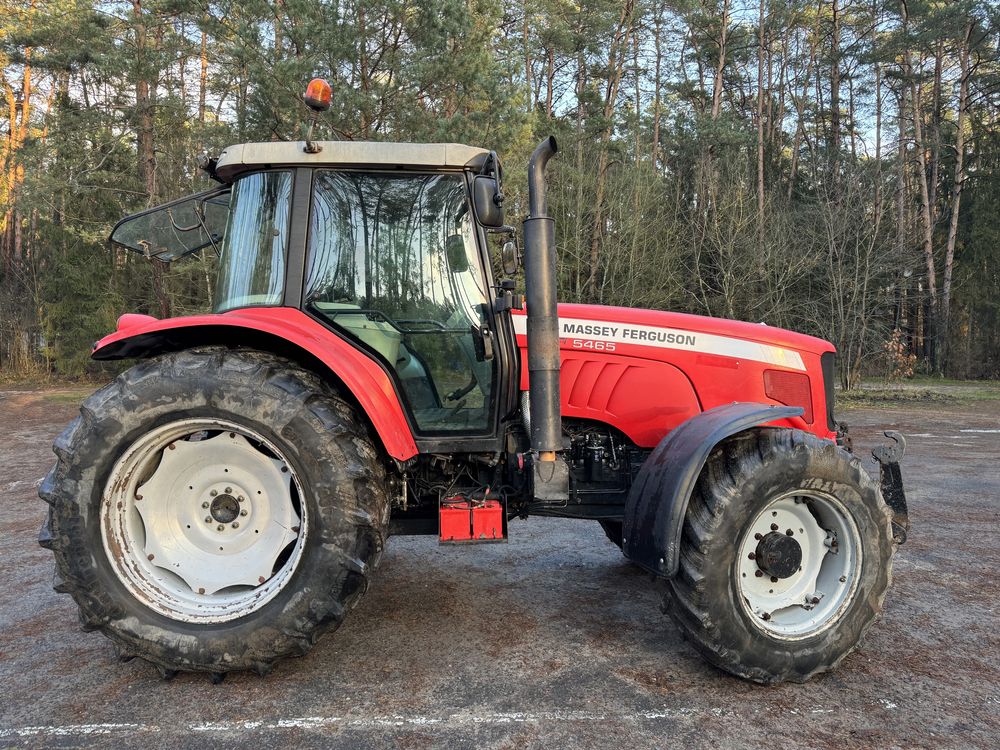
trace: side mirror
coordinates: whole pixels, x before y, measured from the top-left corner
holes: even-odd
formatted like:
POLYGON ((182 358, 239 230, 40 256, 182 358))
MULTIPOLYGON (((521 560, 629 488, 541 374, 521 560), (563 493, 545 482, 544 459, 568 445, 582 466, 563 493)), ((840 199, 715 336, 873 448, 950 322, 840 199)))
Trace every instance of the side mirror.
POLYGON ((517 244, 513 239, 509 239, 502 244, 501 253, 501 265, 503 270, 506 275, 511 276, 515 275, 520 267, 520 255, 517 244))
POLYGON ((485 228, 498 228, 504 226, 504 214, 502 206, 504 197, 500 189, 498 180, 494 176, 484 175, 478 175, 474 178, 473 187, 473 205, 477 221, 485 228))

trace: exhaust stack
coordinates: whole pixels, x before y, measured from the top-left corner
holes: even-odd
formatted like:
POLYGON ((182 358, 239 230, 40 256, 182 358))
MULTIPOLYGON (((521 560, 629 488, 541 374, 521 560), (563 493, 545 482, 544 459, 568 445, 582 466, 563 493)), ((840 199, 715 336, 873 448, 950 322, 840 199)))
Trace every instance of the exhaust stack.
POLYGON ((530 385, 530 435, 532 449, 537 452, 539 464, 556 462, 556 452, 562 450, 562 434, 560 408, 560 359, 556 280, 556 259, 553 218, 548 215, 544 173, 547 162, 558 150, 555 138, 550 135, 540 143, 531 155, 528 166, 528 190, 529 214, 523 223, 524 234, 527 316, 527 354, 530 385))

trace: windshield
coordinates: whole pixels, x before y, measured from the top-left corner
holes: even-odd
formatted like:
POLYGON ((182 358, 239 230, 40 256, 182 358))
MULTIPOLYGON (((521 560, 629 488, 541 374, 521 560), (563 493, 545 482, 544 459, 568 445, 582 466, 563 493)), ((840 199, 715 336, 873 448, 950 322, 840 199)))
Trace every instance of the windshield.
POLYGON ((288 240, 292 179, 290 171, 255 173, 242 178, 233 185, 228 223, 222 244, 216 288, 214 311, 221 312, 239 307, 280 305, 282 301, 285 273, 285 258, 288 240))
POLYGON ((210 246, 217 246, 222 238, 226 225, 229 206, 229 188, 225 187, 187 197, 125 218, 115 226, 109 239, 112 243, 163 262, 170 262, 184 256, 210 246))

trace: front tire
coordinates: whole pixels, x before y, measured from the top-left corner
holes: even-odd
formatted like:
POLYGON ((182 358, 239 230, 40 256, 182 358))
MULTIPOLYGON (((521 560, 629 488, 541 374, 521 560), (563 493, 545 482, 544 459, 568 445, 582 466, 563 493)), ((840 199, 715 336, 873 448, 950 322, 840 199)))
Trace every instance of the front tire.
POLYGON ((54 443, 57 462, 38 492, 51 508, 40 539, 55 555, 58 591, 69 593, 78 604, 83 629, 104 632, 124 658, 140 656, 170 676, 178 670, 224 673, 252 669, 263 675, 281 658, 305 654, 323 632, 336 628, 367 588, 370 573, 378 563, 386 538, 389 509, 385 466, 355 410, 314 375, 268 353, 207 348, 172 353, 138 364, 84 402, 79 416, 54 443))
POLYGON ((714 665, 741 677, 761 683, 800 682, 835 667, 855 648, 880 613, 889 582, 894 549, 889 512, 876 485, 854 457, 832 443, 797 430, 762 429, 741 433, 714 449, 698 481, 685 518, 679 568, 665 602, 667 612, 701 654, 714 665))

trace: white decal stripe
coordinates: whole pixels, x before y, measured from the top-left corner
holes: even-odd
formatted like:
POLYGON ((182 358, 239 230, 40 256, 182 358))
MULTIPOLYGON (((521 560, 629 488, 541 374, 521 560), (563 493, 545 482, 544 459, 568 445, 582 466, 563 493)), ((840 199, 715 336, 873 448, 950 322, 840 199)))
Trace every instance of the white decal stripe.
MULTIPOLYGON (((560 318, 560 338, 569 338, 599 340, 627 344, 688 351, 756 361, 802 371, 806 370, 800 354, 796 351, 768 344, 694 331, 653 326, 568 318, 560 318)), ((527 317, 516 314, 513 318, 515 334, 526 335, 527 317)))

